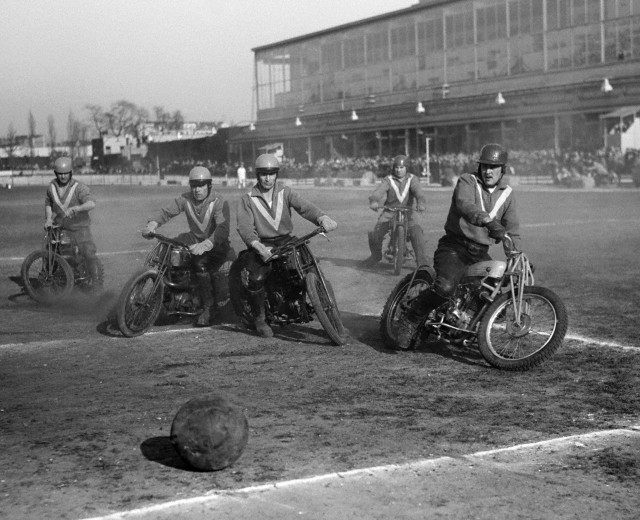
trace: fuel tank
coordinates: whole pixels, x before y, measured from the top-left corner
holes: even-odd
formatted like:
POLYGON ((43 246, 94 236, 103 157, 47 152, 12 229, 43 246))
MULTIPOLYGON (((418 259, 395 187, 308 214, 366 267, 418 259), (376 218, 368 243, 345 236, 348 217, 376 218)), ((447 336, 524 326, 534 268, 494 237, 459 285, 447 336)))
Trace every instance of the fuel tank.
POLYGON ((485 261, 476 263, 468 267, 465 272, 464 277, 484 277, 488 276, 494 278, 499 278, 503 276, 507 265, 505 261, 495 260, 485 261))

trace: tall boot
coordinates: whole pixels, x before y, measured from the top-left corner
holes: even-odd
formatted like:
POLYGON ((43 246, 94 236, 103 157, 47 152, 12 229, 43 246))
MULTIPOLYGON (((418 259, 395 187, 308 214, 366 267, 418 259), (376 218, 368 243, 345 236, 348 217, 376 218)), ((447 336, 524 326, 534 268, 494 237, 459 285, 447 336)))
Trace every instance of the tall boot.
POLYGON ((447 300, 447 299, 434 290, 429 288, 418 296, 412 303, 410 307, 401 317, 398 323, 397 346, 404 351, 410 347, 422 320, 434 309, 438 307, 447 300))
POLYGON ((263 337, 273 337, 273 332, 270 326, 266 323, 265 308, 265 298, 266 296, 264 288, 257 291, 249 291, 249 295, 250 305, 256 331, 263 337))
POLYGON ((382 241, 384 241, 379 239, 375 230, 368 232, 368 243, 371 255, 361 263, 362 267, 373 267, 381 261, 382 257, 382 241))
POLYGON ((415 255, 417 267, 425 265, 432 266, 432 263, 426 252, 426 240, 424 237, 424 232, 421 226, 417 225, 413 225, 408 230, 410 239, 415 255))
POLYGON ((100 261, 97 257, 90 257, 85 259, 86 261, 87 269, 92 281, 92 288, 94 293, 100 293, 103 289, 103 279, 104 275, 103 271, 103 267, 100 261))
POLYGON ((209 326, 212 318, 212 313, 211 309, 214 304, 213 288, 210 274, 207 272, 203 273, 197 273, 198 285, 199 292, 203 307, 202 313, 198 317, 196 324, 196 326, 209 326))

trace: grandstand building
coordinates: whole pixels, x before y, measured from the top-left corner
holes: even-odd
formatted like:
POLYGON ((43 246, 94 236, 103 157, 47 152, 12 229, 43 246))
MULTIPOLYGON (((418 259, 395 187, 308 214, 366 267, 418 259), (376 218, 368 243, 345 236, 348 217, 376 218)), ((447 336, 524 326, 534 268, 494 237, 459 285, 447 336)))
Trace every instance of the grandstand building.
POLYGON ((597 149, 606 145, 634 147, 624 135, 636 135, 640 108, 640 0, 423 0, 409 8, 254 48, 256 120, 230 139, 230 155, 244 161, 272 143, 283 143, 284 155, 304 163, 337 156, 369 156, 405 153, 415 157, 426 153, 475 152, 486 141, 502 142, 510 149, 597 149))

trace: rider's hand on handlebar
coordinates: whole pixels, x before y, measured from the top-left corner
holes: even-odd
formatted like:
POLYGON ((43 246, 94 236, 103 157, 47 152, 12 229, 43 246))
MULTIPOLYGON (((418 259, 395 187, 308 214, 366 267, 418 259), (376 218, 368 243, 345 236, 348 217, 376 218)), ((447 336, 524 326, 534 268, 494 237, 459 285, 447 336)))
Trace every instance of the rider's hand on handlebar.
POLYGON ((371 201, 369 205, 370 209, 377 212, 379 208, 379 203, 376 201, 371 201))
POLYGON ((144 230, 142 230, 142 234, 143 238, 148 239, 154 238, 152 236, 152 235, 158 227, 158 223, 154 221, 149 221, 146 226, 144 230))
POLYGON ((48 218, 45 221, 44 225, 44 229, 47 230, 53 227, 53 223, 52 219, 48 218))
POLYGON ((489 232, 489 237, 497 241, 495 242, 497 243, 503 240, 506 234, 506 230, 504 226, 498 222, 493 220, 485 224, 489 232))
POLYGON ((189 246, 189 249, 192 254, 199 256, 206 252, 211 250, 213 247, 213 243, 208 239, 203 241, 189 246))
POLYGON ((260 242, 256 240, 256 241, 252 242, 251 246, 256 250, 262 259, 265 263, 272 255, 271 250, 273 248, 266 246, 260 242))
POLYGON ((329 232, 335 230, 338 226, 336 222, 328 216, 326 215, 322 215, 318 220, 318 224, 323 228, 325 232, 329 232))

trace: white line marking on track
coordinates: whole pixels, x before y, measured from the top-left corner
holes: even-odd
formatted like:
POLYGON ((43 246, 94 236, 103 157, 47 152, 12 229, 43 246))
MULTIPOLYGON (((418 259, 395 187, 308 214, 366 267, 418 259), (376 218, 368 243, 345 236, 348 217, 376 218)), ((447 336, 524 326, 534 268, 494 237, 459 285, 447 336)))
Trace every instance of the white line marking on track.
MULTIPOLYGON (((268 490, 290 488, 351 477, 365 477, 374 476, 387 477, 390 471, 406 469, 422 469, 436 466, 458 460, 447 456, 433 459, 424 459, 406 463, 385 465, 327 474, 292 480, 259 485, 236 489, 216 490, 207 495, 178 500, 98 517, 85 518, 84 520, 114 520, 131 518, 182 506, 189 506, 205 503, 211 503, 230 496, 240 496, 252 493, 257 494, 268 490)), ((480 458, 502 453, 552 446, 558 446, 578 442, 585 442, 597 438, 606 438, 621 435, 636 435, 636 431, 640 430, 640 425, 634 425, 628 428, 622 429, 596 431, 585 434, 580 434, 485 451, 477 452, 463 456, 462 458, 480 458)))

